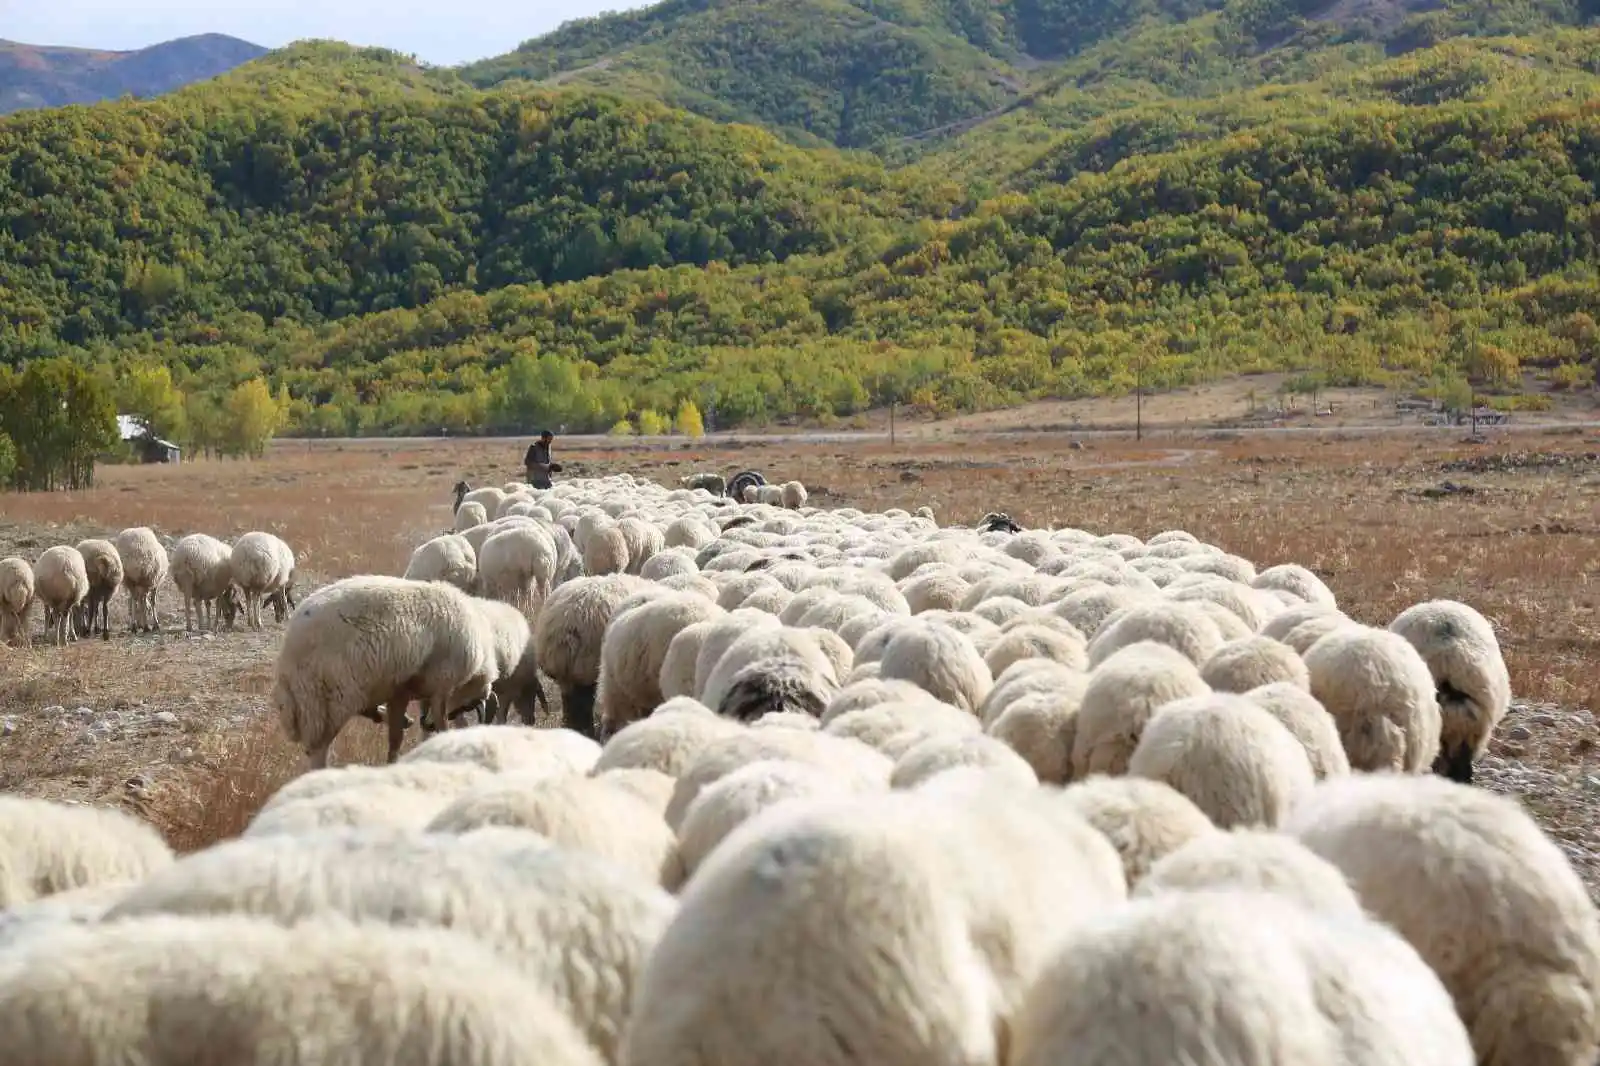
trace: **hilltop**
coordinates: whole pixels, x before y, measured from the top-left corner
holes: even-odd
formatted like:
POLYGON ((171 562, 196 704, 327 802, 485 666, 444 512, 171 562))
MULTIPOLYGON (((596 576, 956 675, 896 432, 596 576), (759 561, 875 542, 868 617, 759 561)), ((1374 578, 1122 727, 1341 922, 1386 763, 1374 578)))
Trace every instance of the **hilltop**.
POLYGON ((92 103, 128 95, 145 98, 166 93, 185 85, 215 77, 266 53, 266 48, 218 33, 178 38, 134 51, 110 51, 34 45, 0 40, 0 114, 26 109, 92 103))
POLYGON ((823 143, 888 152, 899 159, 925 151, 929 142, 1074 88, 1077 117, 1095 117, 1134 101, 1202 96, 1305 78, 1334 65, 1366 65, 1459 36, 1500 36, 1581 24, 1594 14, 1588 0, 984 0, 666 0, 649 8, 574 21, 503 56, 464 67, 463 76, 483 88, 518 79, 545 84, 596 88, 659 101, 718 120, 759 123, 801 144, 823 143))

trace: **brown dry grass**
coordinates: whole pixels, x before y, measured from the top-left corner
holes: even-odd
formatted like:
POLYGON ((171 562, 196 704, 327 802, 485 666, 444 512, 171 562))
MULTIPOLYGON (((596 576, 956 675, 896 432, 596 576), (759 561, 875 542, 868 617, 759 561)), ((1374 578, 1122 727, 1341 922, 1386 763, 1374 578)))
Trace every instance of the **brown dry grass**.
MULTIPOLYGON (((777 441, 733 447, 605 444, 562 449, 568 476, 628 470, 667 482, 690 470, 755 468, 807 483, 818 506, 933 507, 942 523, 971 523, 988 510, 1006 510, 1025 525, 1068 525, 1147 536, 1177 526, 1265 565, 1296 560, 1322 573, 1352 616, 1383 625, 1409 604, 1431 597, 1459 598, 1480 608, 1497 625, 1519 699, 1600 710, 1600 590, 1600 467, 1595 440, 1569 433, 1510 435, 1487 447, 1437 435, 1336 439, 1211 433, 1146 440, 1107 439, 1077 450, 1061 435, 888 444, 777 441), (1580 456, 1565 464, 1463 473, 1444 468, 1454 460, 1534 452, 1580 456), (1475 491, 1432 499, 1421 493, 1449 479, 1475 491)), ((181 849, 237 833, 264 797, 301 767, 267 709, 276 629, 184 638, 180 605, 168 590, 165 635, 0 653, 0 709, 17 727, 0 741, 0 787, 33 795, 128 804, 150 815, 181 849), (85 746, 74 739, 81 726, 47 720, 43 708, 79 704, 140 715, 172 710, 180 721, 85 746)), ((284 536, 300 554, 303 588, 358 572, 400 572, 412 547, 449 524, 450 485, 461 475, 476 483, 499 483, 519 475, 520 446, 506 442, 282 443, 263 462, 106 469, 92 492, 0 498, 0 553, 35 557, 46 546, 137 523, 174 536, 200 529, 226 538, 259 527, 284 536)), ((1595 737, 1565 725, 1537 738, 1530 751, 1497 746, 1571 774, 1592 769, 1595 737)), ((383 731, 358 721, 335 748, 334 761, 379 761, 383 731)), ((1531 798, 1546 820, 1587 818, 1579 805, 1560 796, 1531 798)), ((113 624, 125 620, 119 597, 113 624)))

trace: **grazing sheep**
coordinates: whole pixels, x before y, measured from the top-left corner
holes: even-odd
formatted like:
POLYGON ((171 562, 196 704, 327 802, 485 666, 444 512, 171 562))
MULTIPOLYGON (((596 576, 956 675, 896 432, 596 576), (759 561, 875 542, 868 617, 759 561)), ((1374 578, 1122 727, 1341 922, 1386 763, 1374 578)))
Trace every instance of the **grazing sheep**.
POLYGON ((731 832, 763 811, 789 799, 835 796, 849 793, 853 790, 834 773, 808 764, 784 760, 764 760, 743 765, 700 791, 685 813, 679 831, 680 850, 686 874, 691 876, 731 832))
POLYGON ((1495 729, 1509 707, 1511 695, 1509 674, 1491 624, 1476 610, 1460 602, 1437 600, 1413 606, 1402 612, 1388 628, 1415 646, 1434 678, 1441 717, 1440 749, 1432 770, 1464 784, 1472 781, 1474 760, 1483 754, 1495 729))
POLYGON ((16 557, 0 558, 0 643, 26 646, 30 643, 29 620, 35 596, 33 570, 26 560, 16 557))
POLYGON ((477 554, 477 590, 483 596, 510 604, 525 614, 536 615, 557 578, 558 548, 553 538, 539 526, 526 525, 508 528, 492 534, 483 543, 477 554))
POLYGON ((918 701, 937 703, 937 699, 910 681, 882 679, 874 677, 851 681, 837 691, 829 701, 820 718, 821 724, 825 726, 833 720, 852 711, 865 709, 884 703, 918 701))
POLYGON ((992 687, 993 681, 987 665, 974 645, 966 636, 944 626, 914 623, 893 635, 885 647, 880 663, 882 679, 911 681, 940 700, 976 715, 992 687))
POLYGON ((1125 646, 1104 660, 1089 674, 1079 708, 1071 758, 1073 776, 1080 779, 1095 774, 1124 774, 1150 720, 1163 706, 1173 701, 1206 694, 1209 690, 1192 661, 1168 644, 1143 641, 1125 646))
POLYGON ((1128 885, 1138 885, 1156 862, 1192 841, 1217 830, 1211 821, 1190 799, 1162 782, 1135 777, 1112 777, 1096 775, 1065 788, 1059 799, 1108 839, 1120 857, 1128 885))
POLYGON ((1277 826, 1298 801, 1313 788, 1315 780, 1307 753, 1291 733, 1266 711, 1240 695, 1214 694, 1172 702, 1163 707, 1150 719, 1127 767, 1130 775, 1162 781, 1187 796, 1220 828, 1244 825, 1277 826))
POLYGON ((588 536, 579 543, 584 573, 590 576, 601 576, 627 573, 629 563, 629 547, 623 531, 614 523, 607 523, 591 530, 588 536))
POLYGON ((197 918, 157 917, 60 928, 0 957, 0 1030, 10 1035, 12 1052, 38 1064, 135 1062, 148 1066, 225 1062, 233 1066, 306 1066, 327 1062, 378 1062, 424 1066, 517 1066, 535 1061, 553 1066, 603 1066, 603 1060, 551 996, 486 947, 452 931, 319 922, 294 930, 244 915, 197 918))
POLYGON ((496 724, 504 724, 514 711, 522 723, 529 726, 537 725, 537 709, 540 704, 549 713, 549 701, 540 678, 532 628, 522 612, 510 604, 492 600, 474 600, 473 605, 485 614, 494 630, 497 678, 491 688, 493 711, 490 719, 496 724))
POLYGON ((919 741, 904 752, 897 760, 891 773, 890 786, 896 789, 912 789, 940 773, 963 767, 976 768, 1022 786, 1037 786, 1039 780, 1031 765, 1013 750, 994 738, 978 733, 956 735, 935 733, 919 741))
POLYGON ((621 789, 643 802, 659 816, 663 818, 675 787, 675 779, 659 771, 643 767, 637 768, 623 768, 594 773, 594 779, 608 787, 621 789))
POLYGON ((648 715, 665 697, 659 679, 674 637, 691 625, 712 621, 725 613, 713 602, 691 593, 668 593, 614 616, 603 633, 595 708, 599 736, 603 738, 648 715))
POLYGON ((460 503, 454 514, 453 527, 454 532, 461 533, 478 526, 486 524, 489 520, 488 510, 481 503, 474 501, 460 503))
POLYGON ((630 723, 607 740, 595 765, 595 773, 630 768, 652 769, 675 778, 684 773, 703 750, 716 740, 745 732, 743 727, 728 719, 720 717, 701 707, 705 713, 676 713, 664 704, 650 716, 630 723))
POLYGON ((302 602, 288 623, 276 663, 273 698, 285 736, 306 749, 311 769, 325 767, 329 748, 346 722, 382 704, 388 708, 389 762, 395 761, 403 738, 405 706, 414 699, 426 702, 424 728, 442 729, 454 715, 472 710, 482 714, 497 676, 494 628, 470 598, 449 584, 376 576, 349 578, 324 587, 302 602))
POLYGON ((604 634, 617 608, 631 597, 652 587, 650 583, 631 575, 610 575, 602 577, 577 578, 557 587, 546 600, 534 627, 536 658, 544 672, 555 682, 562 696, 563 726, 592 738, 597 730, 594 718, 596 689, 599 682, 604 634))
POLYGON ((1015 662, 1031 659, 1049 659, 1079 671, 1086 671, 1088 667, 1087 657, 1082 639, 1039 624, 1020 624, 1005 631, 999 640, 989 649, 984 658, 992 676, 997 678, 1015 662))
POLYGON ((27 797, 0 795, 0 911, 62 892, 104 884, 136 880, 172 861, 172 852, 152 826, 121 811, 109 808, 65 804, 27 797))
POLYGON ((1424 773, 1431 768, 1440 748, 1441 718, 1433 677, 1425 660, 1407 640, 1395 632, 1346 623, 1318 639, 1304 654, 1313 695, 1333 717, 1352 769, 1370 772, 1424 773))
POLYGON ((1339 869, 1285 834, 1253 829, 1240 829, 1202 834, 1156 861, 1135 888, 1134 895, 1141 897, 1165 893, 1239 889, 1271 893, 1330 916, 1357 919, 1364 915, 1361 903, 1339 869))
MULTIPOLYGON (((822 650, 815 631, 768 625, 744 628, 742 634, 726 644, 706 675, 705 685, 699 694, 701 702, 717 711, 734 691, 735 681, 748 666, 767 660, 797 660, 811 671, 791 669, 778 686, 805 686, 813 683, 812 673, 829 689, 822 696, 824 706, 839 685, 835 664, 822 650)), ((767 683, 750 674, 743 678, 747 692, 742 692, 736 702, 740 707, 752 712, 763 705, 767 696, 782 696, 782 691, 767 688, 767 683)), ((716 650, 720 631, 709 635, 697 663, 697 669, 716 650)))
POLYGON ((1088 649, 1090 666, 1097 666, 1118 651, 1134 643, 1153 642, 1168 645, 1181 653, 1197 667, 1209 659, 1226 641, 1215 619, 1199 603, 1165 600, 1138 604, 1124 609, 1106 620, 1103 627, 1091 640, 1088 649))
POLYGON ((1369 774, 1323 782, 1296 808, 1282 829, 1341 870, 1368 912, 1403 936, 1434 970, 1450 993, 1482 1066, 1522 1066, 1532 1063, 1590 1066, 1600 1054, 1600 917, 1566 855, 1515 801, 1431 775, 1369 774))
POLYGON ((403 784, 370 782, 352 787, 327 791, 317 795, 276 803, 257 812, 241 835, 250 838, 274 835, 299 835, 310 831, 329 828, 382 827, 422 832, 451 799, 436 793, 414 789, 403 784))
POLYGON ((1297 564, 1281 564, 1259 572, 1251 582, 1252 587, 1261 590, 1279 590, 1288 592, 1309 604, 1321 606, 1331 609, 1337 609, 1336 599, 1325 583, 1310 570, 1297 564))
POLYGON ((808 496, 805 486, 800 481, 790 481, 781 484, 779 498, 782 506, 787 509, 797 510, 805 506, 808 496))
POLYGON ((995 677, 994 686, 980 708, 980 718, 986 726, 991 725, 1015 702, 1024 697, 1040 693, 1072 695, 1074 712, 1087 685, 1088 675, 1049 659, 1018 660, 995 677))
POLYGON ((1054 614, 1070 623, 1091 642, 1107 622, 1121 612, 1150 600, 1148 595, 1127 587, 1095 584, 1070 593, 1057 602, 1051 609, 1054 614))
POLYGON ((1282 641, 1297 627, 1306 621, 1330 615, 1346 618, 1337 608, 1318 603, 1307 603, 1289 607, 1269 620, 1261 627, 1259 635, 1282 641))
POLYGON ((760 659, 745 665, 729 679, 727 689, 714 709, 718 715, 737 721, 753 723, 779 715, 800 716, 816 722, 838 689, 833 668, 825 669, 813 658, 798 654, 784 654, 760 659))
POLYGON ((1324 613, 1301 622, 1291 630, 1282 638, 1283 642, 1303 657, 1312 646, 1324 636, 1337 630, 1359 626, 1342 614, 1324 613))
POLYGON ((1302 745, 1311 763, 1316 780, 1350 774, 1351 767, 1335 722, 1319 702, 1307 691, 1294 683, 1278 682, 1245 692, 1244 696, 1276 718, 1302 745))
POLYGON ((171 577, 185 599, 185 632, 192 632, 197 621, 202 630, 216 631, 221 611, 222 623, 230 626, 240 607, 233 583, 230 546, 206 534, 196 533, 184 537, 174 545, 171 557, 171 577))
POLYGON ((250 628, 258 629, 262 627, 261 608, 266 598, 289 584, 289 574, 283 572, 286 560, 293 557, 281 539, 270 533, 255 531, 241 535, 235 542, 229 555, 229 573, 242 594, 245 620, 250 628))
POLYGON ((1309 691, 1309 676, 1302 658, 1286 645, 1266 637, 1254 636, 1223 645, 1201 666, 1201 676, 1211 688, 1217 691, 1239 694, 1277 682, 1289 683, 1309 691))
POLYGON ((928 790, 782 802, 747 820, 721 842, 685 887, 678 914, 646 963, 618 1066, 695 1062, 705 1066, 733 1066, 770 1060, 832 1066, 854 1063, 994 1063, 997 1040, 1059 936, 1117 903, 1124 894, 1121 873, 1109 845, 1078 819, 1060 816, 1041 797, 997 785, 976 795, 928 790))
POLYGON ((466 592, 474 591, 477 575, 477 561, 475 549, 467 538, 457 534, 446 534, 425 542, 413 551, 403 577, 416 581, 441 581, 466 592))
POLYGON ((131 629, 135 632, 158 632, 160 627, 156 596, 169 574, 169 556, 153 531, 146 527, 132 527, 121 531, 112 539, 123 565, 123 585, 129 596, 131 629))
POLYGON ((35 596, 45 606, 45 623, 47 630, 52 631, 55 646, 63 646, 76 636, 72 623, 73 613, 89 593, 89 581, 83 556, 72 546, 56 546, 46 550, 35 564, 33 574, 35 596))
POLYGON ((591 739, 568 729, 529 729, 525 727, 489 725, 435 734, 402 757, 401 765, 429 762, 474 764, 495 773, 514 770, 525 775, 536 773, 552 776, 584 775, 592 771, 600 755, 600 747, 591 739))
POLYGON ((109 603, 122 584, 124 575, 122 562, 115 546, 109 541, 101 539, 87 539, 77 544, 77 550, 83 558, 89 586, 87 595, 78 606, 74 623, 80 636, 92 636, 98 616, 102 640, 109 640, 109 603))
POLYGON ((415 791, 435 794, 449 799, 486 779, 491 772, 480 766, 468 763, 414 762, 374 766, 353 765, 309 771, 291 779, 273 792, 261 807, 261 813, 283 804, 313 798, 347 789, 356 789, 374 785, 403 787, 415 791))
POLYGON ((99 922, 107 911, 128 893, 134 884, 130 881, 110 881, 82 888, 66 890, 26 903, 0 910, 0 953, 13 949, 27 939, 49 934, 63 926, 78 925, 91 925, 99 922))
POLYGON ((833 718, 823 729, 830 736, 856 740, 882 753, 891 759, 897 759, 927 737, 938 735, 958 736, 975 734, 981 731, 978 720, 959 708, 934 700, 923 699, 914 701, 882 703, 833 718))
POLYGON ((1244 890, 1168 894, 1136 900, 1098 921, 1080 924, 1053 946, 1054 963, 1036 980, 1012 1027, 1008 1062, 1020 1066, 1110 1066, 1127 1063, 1329 1066, 1474 1066, 1472 1048, 1439 980, 1411 947, 1381 924, 1359 918, 1334 921, 1271 895, 1244 890))
POLYGON ((666 823, 675 831, 679 831, 688 808, 702 790, 746 764, 769 759, 801 762, 824 769, 837 776, 853 789, 886 788, 893 765, 889 759, 864 745, 847 738, 825 733, 778 729, 759 730, 744 729, 706 744, 678 777, 673 797, 666 811, 666 823))
POLYGON ((1011 748, 1028 763, 1042 784, 1061 786, 1072 780, 1071 755, 1075 740, 1082 692, 1081 688, 1057 692, 1034 692, 1009 701, 1002 713, 985 727, 988 735, 1011 748))
POLYGON ((427 832, 460 834, 486 826, 507 826, 534 831, 560 847, 593 854, 672 892, 683 882, 684 870, 674 833, 659 815, 638 797, 589 777, 512 773, 502 775, 461 795, 442 808, 427 827, 427 832))

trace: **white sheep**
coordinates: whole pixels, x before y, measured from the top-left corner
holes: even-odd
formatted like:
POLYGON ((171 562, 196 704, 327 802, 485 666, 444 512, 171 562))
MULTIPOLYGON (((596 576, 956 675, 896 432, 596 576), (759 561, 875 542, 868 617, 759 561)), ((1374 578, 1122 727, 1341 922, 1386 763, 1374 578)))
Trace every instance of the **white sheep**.
POLYGON ((325 791, 319 794, 281 801, 264 807, 253 817, 241 836, 251 838, 275 835, 299 835, 314 830, 345 827, 384 827, 421 832, 450 801, 449 797, 433 792, 412 788, 402 783, 367 782, 350 787, 325 791))
POLYGON ((663 666, 674 637, 691 625, 712 621, 725 613, 715 603, 691 593, 667 593, 639 606, 619 613, 606 628, 602 638, 595 712, 600 737, 608 736, 648 714, 665 698, 660 683, 663 666))
POLYGON ((1279 682, 1291 683, 1309 692, 1310 685, 1308 672, 1303 660, 1294 650, 1278 641, 1262 636, 1254 636, 1226 643, 1201 665, 1201 677, 1213 690, 1238 694, 1279 682))
POLYGON ((1430 769, 1440 749, 1441 717, 1434 681, 1425 660, 1405 638, 1396 633, 1347 622, 1316 640, 1304 654, 1312 694, 1334 718, 1352 769, 1370 772, 1387 771, 1421 773, 1430 769))
POLYGON ((1436 600, 1415 605, 1402 612, 1388 627, 1415 646, 1436 682, 1436 696, 1441 715, 1440 749, 1432 769, 1457 781, 1471 784, 1474 760, 1484 753, 1494 730, 1510 706, 1511 692, 1509 673, 1490 622, 1474 609, 1456 601, 1436 600))
POLYGON ((911 681, 940 700, 976 715, 992 687, 993 681, 987 665, 971 640, 957 631, 938 624, 914 623, 892 635, 885 647, 880 663, 882 679, 911 681))
POLYGON ((489 513, 487 509, 482 503, 475 501, 464 501, 455 512, 453 522, 453 528, 456 533, 463 533, 468 530, 487 523, 489 519, 489 513))
POLYGON ((1085 671, 1089 668, 1083 639, 1074 633, 1070 634, 1046 625, 1024 622, 1003 630, 1003 634, 984 656, 992 677, 997 678, 1014 663, 1029 659, 1049 659, 1079 671, 1085 671))
POLYGON ((1522 1066, 1529 1063, 1592 1064, 1600 1053, 1600 919, 1583 883, 1564 853, 1515 801, 1431 775, 1360 774, 1321 783, 1294 811, 1282 829, 1341 870, 1367 911, 1402 935, 1434 970, 1451 993, 1482 1066, 1522 1066))
POLYGON ((1211 820, 1190 799, 1162 782, 1136 777, 1114 777, 1096 775, 1067 787, 1059 796, 1066 806, 1105 836, 1119 854, 1128 885, 1137 885, 1156 862, 1197 838, 1217 831, 1211 820))
POLYGON ((477 554, 477 590, 484 596, 510 604, 526 614, 536 615, 557 579, 558 550, 554 539, 542 528, 531 524, 502 529, 488 537, 477 554))
POLYGON ((492 722, 503 725, 513 711, 525 725, 535 726, 539 704, 549 711, 549 700, 540 679, 532 629, 522 611, 510 604, 492 600, 474 600, 473 605, 486 616, 494 631, 497 678, 491 689, 494 704, 492 722))
POLYGON ((124 575, 122 562, 115 546, 108 540, 91 538, 80 542, 76 547, 84 561, 89 587, 87 595, 78 606, 74 623, 81 636, 92 636, 98 617, 102 639, 109 640, 109 603, 122 584, 124 575))
POLYGON ((172 851, 150 824, 116 809, 52 802, 28 797, 0 795, 0 910, 70 890, 139 879, 172 861, 172 851))
POLYGON ((981 733, 960 734, 936 733, 916 742, 898 758, 891 773, 890 786, 897 789, 915 788, 938 774, 962 767, 977 768, 1022 786, 1037 786, 1039 780, 1031 765, 1005 744, 981 733))
POLYGON ((591 853, 671 891, 679 887, 685 875, 674 832, 643 799, 590 777, 511 773, 464 792, 439 811, 427 827, 428 832, 461 834, 485 826, 509 826, 533 831, 560 847, 591 853))
POLYGON ((147 527, 132 527, 118 532, 113 541, 123 565, 123 585, 128 593, 131 625, 134 632, 158 632, 160 627, 157 599, 160 588, 168 577, 170 565, 167 552, 153 531, 147 527))
POLYGON ((280 538, 268 532, 252 531, 242 535, 234 542, 229 555, 229 573, 242 595, 246 625, 257 630, 262 626, 261 609, 264 602, 277 591, 289 586, 290 574, 285 572, 286 564, 292 572, 292 553, 280 538))
POLYGON ((1125 646, 1105 659, 1088 676, 1078 711, 1071 758, 1073 776, 1081 779, 1093 774, 1123 774, 1149 722, 1159 708, 1173 701, 1205 694, 1209 690, 1192 661, 1168 644, 1143 641, 1125 646))
POLYGON ((1308 691, 1294 683, 1278 682, 1248 691, 1243 695, 1275 717, 1301 743, 1311 763, 1314 775, 1318 780, 1350 774, 1351 767, 1335 722, 1319 702, 1308 691))
POLYGON ((549 994, 487 948, 453 931, 320 922, 294 930, 247 916, 194 918, 159 917, 59 928, 0 956, 0 1031, 12 1035, 14 1052, 41 1064, 135 1061, 152 1066, 226 1061, 233 1066, 280 1066, 330 1061, 403 1063, 426 1066, 471 1062, 483 1066, 516 1066, 535 1061, 553 1066, 603 1066, 604 1060, 549 994))
POLYGON ((1276 826, 1313 787, 1315 780, 1308 756, 1294 736, 1270 714, 1244 697, 1218 693, 1167 703, 1150 719, 1128 764, 1128 774, 1160 781, 1189 797, 1219 828, 1243 825, 1276 826))
POLYGON ((945 791, 939 789, 781 802, 743 823, 721 842, 684 888, 679 911, 646 964, 618 1066, 687 1062, 725 1066, 770 1060, 832 1066, 856 1063, 995 1063, 997 1033, 1004 1032, 1052 946, 1069 929, 1116 905, 1125 892, 1115 853, 1081 820, 1055 811, 1042 797, 1012 786, 945 791))
POLYGON ((1291 593, 1307 603, 1337 609, 1335 597, 1322 580, 1306 567, 1296 564, 1281 564, 1259 572, 1251 582, 1252 587, 1262 590, 1281 590, 1291 593))
POLYGON ((768 759, 796 761, 826 769, 854 788, 886 787, 893 763, 881 754, 854 740, 826 733, 779 729, 758 730, 742 728, 738 733, 714 739, 704 745, 677 778, 674 794, 665 814, 667 825, 678 832, 688 809, 701 790, 744 765, 768 759))
POLYGON ((231 549, 229 545, 202 532, 183 537, 175 544, 171 556, 171 577, 185 599, 185 632, 192 632, 197 621, 202 630, 214 631, 217 627, 220 613, 222 623, 230 625, 240 608, 234 588, 230 565, 231 549))
POLYGON ((632 722, 608 738, 595 765, 595 773, 630 768, 652 769, 676 778, 687 770, 703 749, 716 740, 744 732, 743 727, 734 721, 714 715, 707 709, 700 707, 705 713, 674 713, 672 708, 664 704, 648 717, 632 722))
POLYGON ((1414 950, 1380 923, 1357 918, 1335 921, 1268 894, 1236 890, 1170 894, 1136 900, 1100 920, 1080 924, 1052 948, 1054 961, 1033 985, 1011 1031, 1009 1062, 1017 1066, 1109 1066, 1114 1063, 1294 1064, 1304 1066, 1474 1066, 1473 1050, 1440 982, 1414 950))
POLYGON ((76 636, 72 623, 74 611, 89 593, 89 581, 83 556, 73 546, 55 546, 42 553, 33 570, 35 596, 45 607, 45 627, 53 633, 54 644, 63 646, 76 636))
POLYGON ((402 576, 413 581, 443 581, 465 592, 474 591, 477 575, 477 561, 475 549, 467 538, 457 534, 446 534, 426 541, 415 549, 402 576))
POLYGON ((692 875, 731 832, 763 811, 789 799, 821 797, 851 793, 855 790, 837 775, 817 766, 786 760, 764 760, 743 765, 700 791, 688 806, 679 829, 679 847, 686 874, 692 875))
POLYGON ((1197 667, 1213 655, 1226 641, 1216 621, 1201 603, 1161 600, 1141 603, 1123 609, 1108 618, 1089 643, 1088 654, 1091 666, 1097 666, 1118 651, 1132 644, 1147 641, 1168 645, 1181 653, 1197 667))
POLYGON ((808 496, 807 490, 801 482, 792 480, 784 483, 779 488, 781 506, 788 509, 797 510, 805 506, 808 496))
POLYGON ((472 709, 482 712, 497 676, 494 632, 487 618, 464 593, 447 584, 366 575, 333 583, 306 598, 289 620, 275 666, 274 701, 285 736, 306 749, 311 768, 325 766, 330 746, 346 722, 382 704, 388 708, 389 761, 393 763, 403 738, 405 706, 413 699, 426 702, 425 728, 442 729, 453 715, 472 709))
POLYGON ((1361 903, 1340 870, 1286 834, 1255 829, 1239 829, 1202 834, 1156 861, 1135 887, 1134 896, 1141 897, 1176 892, 1238 889, 1270 893, 1331 916, 1356 919, 1364 915, 1361 903))
POLYGON ((497 773, 514 770, 524 775, 566 776, 587 774, 594 768, 601 751, 599 745, 586 736, 565 728, 531 729, 524 726, 487 725, 435 734, 405 754, 400 765, 424 762, 471 763, 497 773))
POLYGON ((0 644, 13 644, 26 647, 30 642, 29 621, 35 597, 34 573, 27 560, 17 557, 0 558, 0 644))
POLYGON ((542 670, 556 683, 561 694, 563 723, 566 727, 589 736, 595 735, 595 696, 600 674, 602 645, 605 631, 618 607, 629 598, 654 586, 640 578, 628 575, 609 575, 601 577, 578 578, 558 586, 547 598, 534 627, 536 657, 542 670))

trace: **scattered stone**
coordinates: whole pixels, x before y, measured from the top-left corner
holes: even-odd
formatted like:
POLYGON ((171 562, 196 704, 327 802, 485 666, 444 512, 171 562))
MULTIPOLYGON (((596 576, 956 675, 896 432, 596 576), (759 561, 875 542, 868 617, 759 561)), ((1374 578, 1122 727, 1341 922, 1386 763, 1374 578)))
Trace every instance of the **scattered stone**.
POLYGON ((12 736, 20 729, 19 724, 16 718, 12 716, 0 717, 0 737, 12 736))
POLYGON ((155 721, 164 725, 173 726, 179 724, 179 719, 177 715, 170 711, 161 711, 156 713, 153 717, 155 721))

